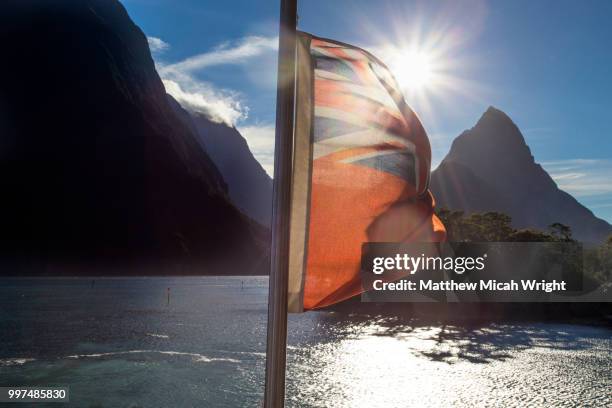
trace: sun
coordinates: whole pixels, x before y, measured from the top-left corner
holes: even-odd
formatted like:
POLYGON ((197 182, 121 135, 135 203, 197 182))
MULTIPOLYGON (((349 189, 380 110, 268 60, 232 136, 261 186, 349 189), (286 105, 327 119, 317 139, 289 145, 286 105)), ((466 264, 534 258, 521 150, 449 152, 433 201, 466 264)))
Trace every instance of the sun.
POLYGON ((435 85, 435 64, 430 54, 419 50, 398 50, 396 55, 390 63, 390 68, 399 84, 402 89, 411 92, 425 91, 435 85))

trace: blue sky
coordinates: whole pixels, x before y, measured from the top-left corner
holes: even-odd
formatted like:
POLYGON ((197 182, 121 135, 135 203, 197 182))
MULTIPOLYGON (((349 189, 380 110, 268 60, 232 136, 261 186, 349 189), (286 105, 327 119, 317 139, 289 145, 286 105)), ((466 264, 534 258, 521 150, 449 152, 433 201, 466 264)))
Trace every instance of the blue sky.
MULTIPOLYGON (((301 2, 299 28, 317 35, 333 38, 367 48, 390 65, 397 76, 402 76, 402 64, 392 64, 397 55, 416 50, 429 58, 434 74, 431 84, 418 90, 405 89, 406 99, 422 119, 431 139, 435 165, 444 157, 453 138, 473 125, 488 106, 493 105, 505 111, 521 129, 535 157, 551 174, 562 188, 571 193, 601 217, 612 221, 612 90, 612 23, 612 1, 592 0, 587 2, 504 0, 423 1, 309 0, 301 2)), ((268 171, 272 170, 278 1, 122 0, 130 15, 148 36, 158 69, 169 91, 191 109, 205 112, 217 119, 237 126, 245 136, 256 156, 268 171)))

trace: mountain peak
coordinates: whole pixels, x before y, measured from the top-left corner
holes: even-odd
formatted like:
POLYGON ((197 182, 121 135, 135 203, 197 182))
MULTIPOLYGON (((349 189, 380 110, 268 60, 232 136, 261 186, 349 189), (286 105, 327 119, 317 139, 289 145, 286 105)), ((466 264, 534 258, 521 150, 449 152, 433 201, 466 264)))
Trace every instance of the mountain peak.
POLYGON ((599 242, 612 231, 612 227, 604 221, 596 218, 592 213, 568 194, 560 190, 545 170, 536 163, 522 134, 516 125, 506 113, 490 105, 473 128, 465 131, 453 141, 450 151, 441 164, 432 174, 431 187, 439 206, 468 212, 477 211, 501 211, 511 216, 516 227, 545 229, 554 222, 560 222, 570 226, 578 239, 587 242, 599 242))
POLYGON ((499 109, 492 105, 489 105, 489 106, 485 112, 484 114, 500 114, 505 116, 508 117, 503 111, 499 109))
POLYGON ((466 165, 476 162, 489 161, 491 166, 499 165, 501 161, 512 167, 521 166, 527 166, 535 164, 532 154, 522 134, 516 125, 506 113, 494 107, 490 106, 482 115, 475 126, 459 135, 453 142, 449 153, 444 160, 457 162, 466 165))
MULTIPOLYGON (((221 263, 239 261, 240 268, 254 264, 266 246, 265 230, 249 220, 230 202, 221 173, 201 145, 195 130, 184 121, 166 97, 165 89, 156 71, 145 36, 130 18, 118 0, 32 0, 27 2, 12 0, 2 4, 0 15, 0 39, 3 45, 3 56, 12 64, 0 64, 1 78, 12 78, 0 84, 0 117, 8 119, 7 131, 2 132, 2 154, 0 180, 4 194, 0 204, 0 257, 35 266, 32 272, 48 271, 47 266, 63 271, 63 265, 80 265, 74 270, 119 273, 129 269, 136 273, 223 271, 221 263), (43 95, 33 104, 31 95, 43 95), (108 264, 114 268, 99 269, 108 264)), ((20 268, 3 268, 0 275, 20 268)))
POLYGON ((476 126, 482 121, 486 121, 493 120, 497 122, 504 122, 507 124, 511 124, 516 126, 510 117, 503 111, 491 105, 487 109, 482 115, 478 122, 476 126))
POLYGON ((527 145, 522 134, 517 126, 509 116, 503 111, 490 105, 482 115, 476 124, 471 130, 474 133, 480 134, 489 138, 493 138, 507 142, 513 140, 521 145, 527 145))

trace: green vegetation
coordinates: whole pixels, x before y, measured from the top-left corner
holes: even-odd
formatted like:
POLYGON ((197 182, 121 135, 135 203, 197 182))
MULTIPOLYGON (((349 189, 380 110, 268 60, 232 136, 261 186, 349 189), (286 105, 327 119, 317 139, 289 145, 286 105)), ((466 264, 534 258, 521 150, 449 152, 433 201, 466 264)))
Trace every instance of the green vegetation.
MULTIPOLYGON (((512 220, 510 216, 497 212, 476 213, 466 214, 461 211, 455 211, 444 209, 438 209, 437 214, 444 224, 447 230, 448 242, 558 242, 577 243, 572 237, 572 232, 569 226, 559 223, 550 224, 548 232, 535 229, 514 229, 511 224, 512 220)), ((582 258, 583 268, 585 278, 593 283, 611 282, 612 278, 612 234, 602 245, 582 246, 582 258)), ((571 253, 562 253, 555 256, 576 256, 571 253)))

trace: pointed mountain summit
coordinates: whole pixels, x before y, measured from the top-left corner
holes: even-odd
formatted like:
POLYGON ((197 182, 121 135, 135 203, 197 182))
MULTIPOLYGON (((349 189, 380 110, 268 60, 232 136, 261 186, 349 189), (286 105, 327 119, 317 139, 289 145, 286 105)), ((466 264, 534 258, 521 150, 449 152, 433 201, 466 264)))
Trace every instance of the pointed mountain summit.
POLYGON ((489 107, 472 129, 465 131, 454 140, 450 150, 444 161, 458 163, 468 167, 475 174, 501 191, 511 191, 514 195, 518 192, 526 194, 536 193, 556 187, 553 180, 535 160, 521 132, 511 119, 503 112, 493 107, 489 107), (526 174, 536 178, 525 179, 526 174))
POLYGON ((612 226, 599 218, 567 193, 559 189, 548 173, 536 162, 521 132, 511 119, 504 112, 490 106, 473 128, 465 131, 454 140, 450 150, 437 169, 432 172, 431 185, 438 207, 470 212, 495 211, 504 212, 512 217, 515 227, 547 229, 550 224, 559 222, 571 226, 576 238, 585 242, 600 242, 612 233, 612 226))

